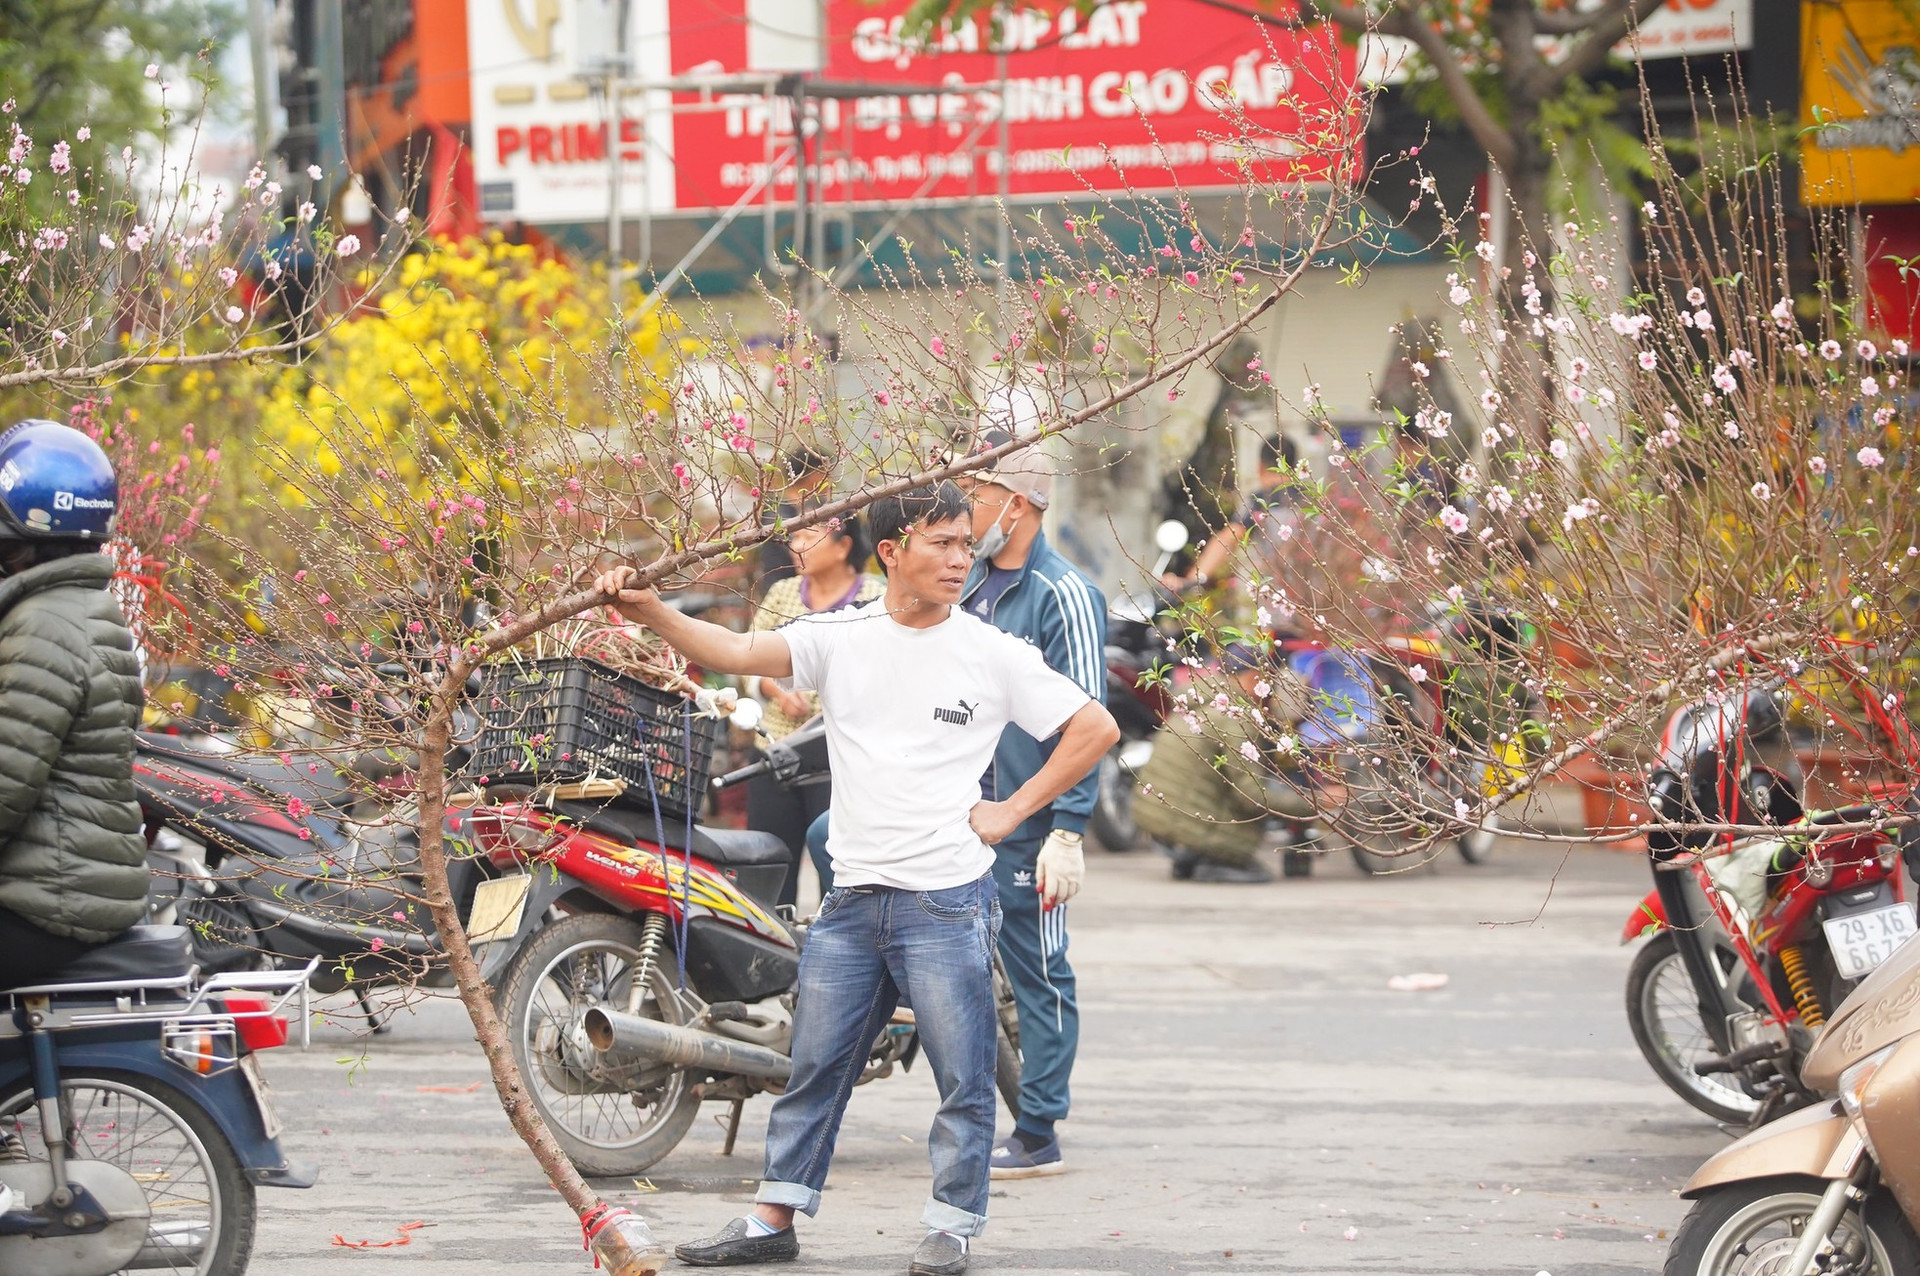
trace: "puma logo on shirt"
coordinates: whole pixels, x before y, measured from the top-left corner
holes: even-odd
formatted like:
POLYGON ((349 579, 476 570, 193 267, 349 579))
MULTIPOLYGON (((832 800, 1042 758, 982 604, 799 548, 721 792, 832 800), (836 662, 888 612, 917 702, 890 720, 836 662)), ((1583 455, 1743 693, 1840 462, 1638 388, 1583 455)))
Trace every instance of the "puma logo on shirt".
POLYGON ((952 725, 965 726, 969 725, 978 707, 963 700, 957 700, 958 709, 936 707, 933 711, 934 719, 952 725))

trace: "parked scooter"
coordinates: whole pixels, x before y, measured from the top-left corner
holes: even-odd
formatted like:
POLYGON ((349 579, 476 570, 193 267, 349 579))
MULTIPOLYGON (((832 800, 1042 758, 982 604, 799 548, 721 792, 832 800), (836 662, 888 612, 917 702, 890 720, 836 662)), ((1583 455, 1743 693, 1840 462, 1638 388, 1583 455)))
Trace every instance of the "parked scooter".
POLYGON ((1784 730, 1776 687, 1688 703, 1674 714, 1663 735, 1660 763, 1649 778, 1649 801, 1665 823, 1686 826, 1778 824, 1779 835, 1735 838, 1704 831, 1648 834, 1655 886, 1627 921, 1621 942, 1651 936, 1628 972, 1627 1012, 1637 1045, 1662 1081, 1694 1107, 1722 1122, 1756 1126, 1819 1097, 1803 1076, 1806 1054, 1834 1006, 1916 929, 1898 872, 1899 846, 1880 832, 1822 830, 1874 818, 1868 805, 1809 815, 1802 813, 1804 779, 1784 730))
MULTIPOLYGON (((587 1175, 628 1176, 644 1172, 678 1146, 706 1098, 733 1099, 735 1130, 744 1098, 787 1077, 793 983, 801 938, 774 908, 791 857, 785 843, 771 834, 705 828, 670 815, 656 823, 649 812, 597 803, 553 801, 484 807, 469 813, 460 830, 500 878, 479 888, 471 930, 489 965, 496 945, 511 952, 495 981, 496 998, 532 1100, 574 1165, 587 1175)), ((914 1049, 911 1024, 895 1024, 876 1042, 866 1079, 886 1073, 914 1049)))
POLYGON ((141 926, 68 966, 47 983, 0 992, 0 1271, 13 1276, 101 1276, 136 1269, 182 1270, 200 1276, 238 1276, 246 1270, 256 1228, 255 1186, 308 1187, 316 1179, 312 1168, 289 1163, 277 1142, 281 1128, 258 1064, 258 1052, 287 1042, 285 1011, 308 972, 197 977, 184 928, 141 926))
MULTIPOLYGON (((707 1098, 732 1102, 729 1153, 747 1097, 780 1087, 789 1075, 794 989, 806 926, 775 905, 790 865, 789 848, 774 834, 703 827, 694 820, 706 786, 712 739, 696 729, 686 702, 584 658, 564 657, 489 667, 484 729, 473 768, 489 774, 488 803, 450 818, 449 828, 487 879, 474 886, 467 921, 533 1102, 560 1145, 585 1175, 640 1174, 676 1148, 707 1098), (609 786, 617 801, 562 796, 562 788, 590 774, 609 786), (522 800, 507 800, 501 785, 525 777, 535 785, 522 800)), ((861 1081, 882 1078, 917 1057, 919 1041, 911 1013, 903 1011, 873 1041, 861 1081)), ((736 784, 770 765, 764 759, 721 779, 736 784)), ((798 746, 791 736, 778 747, 789 756, 798 746)))
POLYGON ((1807 1055, 1800 1074, 1807 1088, 1837 1101, 1810 1105, 1761 1127, 1709 1159, 1686 1184, 1680 1195, 1694 1203, 1670 1246, 1664 1276, 1910 1276, 1920 1265, 1920 1041, 1920 944, 1906 942, 1841 1003, 1807 1055))
MULTIPOLYGON (((380 1027, 364 994, 371 984, 427 976, 438 967, 440 950, 431 919, 421 904, 416 834, 404 803, 381 811, 362 810, 365 786, 338 774, 329 760, 291 755, 287 762, 253 756, 208 754, 179 745, 172 737, 142 733, 137 739, 134 775, 150 846, 149 918, 186 926, 196 964, 207 973, 310 968, 313 988, 326 993, 353 986, 373 1027, 380 1027)), ((471 861, 451 865, 463 907, 480 873, 471 861)))
MULTIPOLYGON (((1134 794, 1139 775, 1152 755, 1153 737, 1173 708, 1167 681, 1150 676, 1169 665, 1168 639, 1161 616, 1174 599, 1156 584, 1151 589, 1120 593, 1108 607, 1106 657, 1106 704, 1120 729, 1121 739, 1098 764, 1098 789, 1087 827, 1102 847, 1111 852, 1129 851, 1140 843, 1140 832, 1133 816, 1134 794)), ((1189 540, 1185 526, 1170 519, 1155 529, 1158 556, 1149 577, 1155 583, 1189 540)))
MULTIPOLYGON (((408 771, 360 766, 358 775, 342 775, 334 758, 293 753, 278 758, 204 752, 170 735, 142 733, 137 737, 135 779, 149 843, 148 921, 189 927, 196 963, 206 972, 312 967, 313 990, 328 993, 352 987, 374 1032, 385 1030, 367 997, 369 988, 395 981, 448 984, 439 938, 424 905, 408 771)), ((456 904, 465 919, 477 888, 495 872, 483 858, 454 855, 448 869, 456 904)), ((471 724, 458 731, 463 758, 478 729, 477 716, 463 709, 471 724)), ((699 711, 710 716, 723 708, 719 695, 702 692, 699 711)), ((456 838, 466 816, 457 810, 447 819, 448 836, 456 838)), ((511 954, 498 944, 490 977, 511 954)), ((495 790, 504 797, 524 798, 525 786, 495 790)))
MULTIPOLYGON (((1440 700, 1406 672, 1417 661, 1432 661, 1431 654, 1404 648, 1385 654, 1337 650, 1316 642, 1295 640, 1280 643, 1288 666, 1305 689, 1309 708, 1296 733, 1305 760, 1302 779, 1320 790, 1316 804, 1327 811, 1326 822, 1347 844, 1355 865, 1368 875, 1402 871, 1422 861, 1410 859, 1403 849, 1433 817, 1427 812, 1453 810, 1484 795, 1487 767, 1466 762, 1449 750, 1440 700), (1366 743, 1390 735, 1396 746, 1371 755, 1366 743), (1425 748, 1406 748, 1424 737, 1425 748)), ((1452 838, 1454 847, 1466 863, 1479 866, 1490 860, 1500 827, 1494 816, 1452 838)))

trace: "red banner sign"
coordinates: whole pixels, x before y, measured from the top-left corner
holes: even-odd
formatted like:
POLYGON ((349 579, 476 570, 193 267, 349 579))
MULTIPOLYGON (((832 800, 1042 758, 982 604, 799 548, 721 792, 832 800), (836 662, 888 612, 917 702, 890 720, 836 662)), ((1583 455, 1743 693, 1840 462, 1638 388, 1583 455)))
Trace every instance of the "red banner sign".
MULTIPOLYGON (((1004 61, 992 44, 989 15, 952 27, 921 49, 899 39, 904 1, 828 0, 826 65, 819 78, 830 84, 875 86, 878 92, 818 101, 819 137, 809 164, 825 200, 872 204, 915 198, 956 199, 995 195, 1000 189, 999 112, 1005 103, 1009 192, 1016 196, 1068 195, 1088 190, 1202 188, 1234 185, 1244 164, 1265 181, 1323 181, 1356 144, 1355 54, 1318 29, 1296 31, 1194 0, 1112 0, 1087 12, 1016 12, 1007 20, 1004 61)), ((673 111, 675 206, 684 211, 725 208, 769 176, 776 198, 791 198, 797 175, 792 164, 769 164, 789 151, 794 131, 790 99, 764 94, 678 94, 673 111)), ((677 76, 740 72, 748 66, 746 0, 669 0, 672 72, 677 76)))

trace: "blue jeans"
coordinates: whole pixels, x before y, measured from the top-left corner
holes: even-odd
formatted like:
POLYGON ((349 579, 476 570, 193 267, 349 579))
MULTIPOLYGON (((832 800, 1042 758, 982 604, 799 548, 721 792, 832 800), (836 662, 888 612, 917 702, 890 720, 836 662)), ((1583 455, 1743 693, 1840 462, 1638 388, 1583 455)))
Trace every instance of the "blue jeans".
POLYGON ((994 874, 1006 914, 997 944, 1018 1008, 1022 1060, 1018 1128, 1037 1137, 1052 1137, 1055 1123, 1069 1116, 1069 1082, 1077 1051, 1079 1024, 1075 975, 1068 962, 1067 906, 1042 911, 1035 887, 1035 867, 1042 840, 1006 841, 995 846, 994 874))
POLYGON ((807 851, 816 869, 823 898, 832 891, 834 876, 830 857, 826 848, 829 828, 830 810, 821 812, 812 822, 808 828, 804 839, 807 851))
POLYGON ((839 887, 828 894, 807 937, 798 978, 790 1081, 770 1111, 764 1176, 755 1201, 791 1207, 811 1216, 817 1213, 838 1130, 852 1090, 903 993, 911 997, 916 1012, 917 1030, 942 1098, 928 1140, 934 1187, 921 1219, 926 1226, 966 1236, 979 1235, 985 1225, 996 1103, 994 1080, 997 1026, 991 980, 991 955, 1001 920, 994 879, 988 873, 973 883, 939 891, 913 892, 878 886, 839 887))

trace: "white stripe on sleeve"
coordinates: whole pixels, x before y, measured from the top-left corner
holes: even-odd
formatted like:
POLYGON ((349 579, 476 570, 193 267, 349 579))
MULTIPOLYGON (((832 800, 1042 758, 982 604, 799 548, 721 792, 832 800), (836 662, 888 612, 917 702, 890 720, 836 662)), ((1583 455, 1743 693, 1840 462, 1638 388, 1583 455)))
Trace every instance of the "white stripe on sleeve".
POLYGON ((1097 697, 1104 683, 1104 653, 1098 644, 1098 630, 1088 589, 1079 578, 1070 576, 1058 582, 1048 582, 1061 612, 1069 653, 1068 669, 1063 671, 1090 694, 1097 697))

